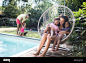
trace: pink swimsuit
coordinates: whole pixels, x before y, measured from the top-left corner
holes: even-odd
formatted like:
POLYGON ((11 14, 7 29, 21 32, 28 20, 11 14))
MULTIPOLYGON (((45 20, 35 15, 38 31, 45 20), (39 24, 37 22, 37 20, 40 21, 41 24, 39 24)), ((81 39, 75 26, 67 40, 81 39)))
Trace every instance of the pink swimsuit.
POLYGON ((56 30, 55 31, 56 36, 58 33, 57 32, 59 29, 60 28, 53 23, 50 23, 50 27, 52 27, 56 30))
POLYGON ((22 27, 20 31, 23 32, 24 32, 24 29, 26 28, 22 27))

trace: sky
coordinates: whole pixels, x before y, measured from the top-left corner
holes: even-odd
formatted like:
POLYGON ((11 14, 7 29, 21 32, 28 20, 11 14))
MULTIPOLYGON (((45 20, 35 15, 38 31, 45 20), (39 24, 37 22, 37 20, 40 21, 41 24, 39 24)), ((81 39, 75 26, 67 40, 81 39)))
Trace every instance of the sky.
MULTIPOLYGON (((2 4, 3 0, 0 0, 0 6, 2 6, 2 4)), ((32 3, 34 0, 27 0, 32 3)), ((56 5, 55 2, 51 2, 55 5, 56 5)), ((34 7, 35 6, 34 2, 32 6, 34 7)))
POLYGON ((2 6, 2 1, 4 0, 0 0, 0 6, 2 6))

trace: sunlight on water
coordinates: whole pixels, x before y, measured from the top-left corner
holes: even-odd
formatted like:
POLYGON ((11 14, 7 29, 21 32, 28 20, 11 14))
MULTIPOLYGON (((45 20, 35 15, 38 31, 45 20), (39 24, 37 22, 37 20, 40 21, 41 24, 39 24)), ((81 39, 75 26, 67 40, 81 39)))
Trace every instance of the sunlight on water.
POLYGON ((36 46, 39 44, 39 40, 32 39, 28 38, 29 39, 26 38, 14 36, 2 35, 0 33, 0 57, 9 57, 16 54, 24 51, 36 46))
POLYGON ((0 43, 3 43, 3 41, 4 40, 0 39, 0 43))

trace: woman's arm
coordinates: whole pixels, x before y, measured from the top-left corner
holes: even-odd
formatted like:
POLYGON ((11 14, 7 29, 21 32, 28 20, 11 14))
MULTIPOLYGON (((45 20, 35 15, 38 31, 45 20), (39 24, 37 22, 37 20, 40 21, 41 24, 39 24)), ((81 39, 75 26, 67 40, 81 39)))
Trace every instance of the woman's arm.
POLYGON ((66 34, 66 31, 60 31, 59 34, 66 34))
POLYGON ((71 32, 64 31, 60 31, 59 34, 69 34, 71 32))

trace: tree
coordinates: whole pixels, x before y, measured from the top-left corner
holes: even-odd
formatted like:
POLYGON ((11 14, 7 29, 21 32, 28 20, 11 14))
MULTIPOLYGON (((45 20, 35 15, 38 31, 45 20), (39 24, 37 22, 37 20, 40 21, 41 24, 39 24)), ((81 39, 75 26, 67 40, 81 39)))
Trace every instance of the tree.
POLYGON ((19 11, 17 7, 17 3, 13 0, 7 5, 9 6, 5 6, 4 14, 10 18, 15 18, 19 15, 19 11))
POLYGON ((78 10, 81 6, 83 2, 83 0, 65 0, 65 6, 69 7, 72 11, 78 11, 78 10))
MULTIPOLYGON (((76 23, 75 24, 76 27, 79 27, 80 29, 79 30, 81 30, 80 32, 82 33, 80 33, 81 36, 79 36, 76 39, 75 38, 72 38, 72 40, 75 39, 76 42, 78 43, 74 45, 73 49, 71 51, 74 54, 74 56, 80 57, 81 56, 81 57, 85 57, 86 56, 86 2, 83 2, 83 5, 81 5, 82 9, 79 9, 77 12, 74 12, 74 14, 77 19, 76 19, 76 23), (80 27, 81 27, 81 28, 80 27), (81 43, 80 43, 81 42, 81 43)), ((75 34, 74 36, 71 37, 75 37, 76 34, 78 33, 75 34)))
MULTIPOLYGON (((78 11, 78 10, 81 6, 84 0, 65 0, 65 6, 69 7, 72 11, 78 11)), ((64 0, 62 0, 52 0, 58 4, 60 4, 60 1, 61 1, 61 5, 64 5, 64 0)))

